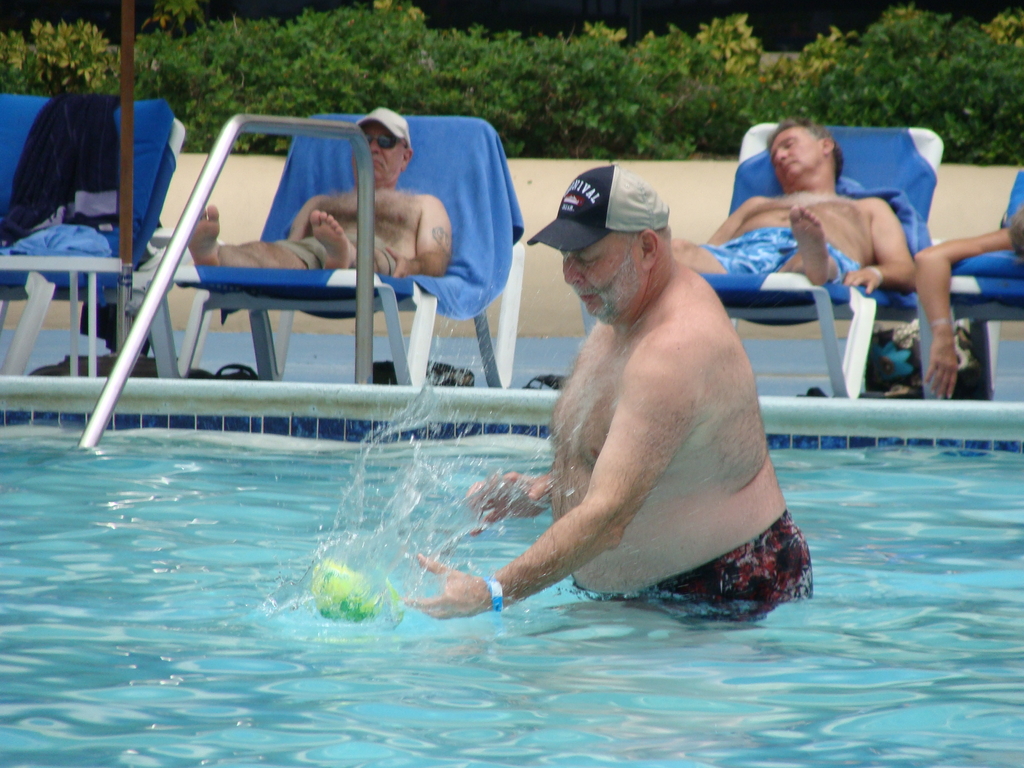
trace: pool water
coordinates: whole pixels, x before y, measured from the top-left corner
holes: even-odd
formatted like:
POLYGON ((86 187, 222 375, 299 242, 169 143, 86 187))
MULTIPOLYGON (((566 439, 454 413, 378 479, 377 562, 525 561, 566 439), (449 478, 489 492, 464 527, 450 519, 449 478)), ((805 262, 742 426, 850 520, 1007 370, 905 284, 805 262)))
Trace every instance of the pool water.
POLYGON ((334 622, 319 616, 308 593, 310 567, 326 552, 350 558, 391 578, 401 593, 427 594, 437 587, 411 563, 416 550, 437 553, 476 573, 487 574, 527 547, 544 528, 547 518, 511 522, 477 535, 461 498, 469 484, 501 469, 540 470, 547 463, 546 443, 528 438, 360 448, 291 440, 180 437, 171 432, 111 433, 95 453, 75 449, 78 434, 11 430, 0 442, 0 755, 4 766, 607 766, 1009 766, 1020 767, 1024 735, 1024 458, 1008 454, 897 448, 836 451, 777 451, 773 455, 791 511, 810 541, 815 570, 815 598, 781 607, 756 623, 714 621, 626 603, 587 601, 564 583, 502 613, 440 623, 408 609, 402 621, 334 622))

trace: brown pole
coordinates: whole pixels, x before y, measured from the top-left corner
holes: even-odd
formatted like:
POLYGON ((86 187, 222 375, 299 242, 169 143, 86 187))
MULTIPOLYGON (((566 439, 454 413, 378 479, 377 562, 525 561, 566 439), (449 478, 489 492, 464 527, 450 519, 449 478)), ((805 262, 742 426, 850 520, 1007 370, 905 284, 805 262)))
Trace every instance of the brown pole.
POLYGON ((118 289, 117 350, 121 350, 129 329, 127 309, 131 297, 132 281, 133 227, 134 127, 134 58, 135 28, 135 0, 121 0, 120 92, 121 123, 120 148, 119 221, 119 253, 122 266, 118 289))

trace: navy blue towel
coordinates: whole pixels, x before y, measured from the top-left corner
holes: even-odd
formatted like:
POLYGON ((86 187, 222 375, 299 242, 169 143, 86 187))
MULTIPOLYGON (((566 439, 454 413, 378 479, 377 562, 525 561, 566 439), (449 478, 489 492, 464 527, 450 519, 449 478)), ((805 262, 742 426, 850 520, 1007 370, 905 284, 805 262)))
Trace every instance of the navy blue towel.
POLYGON ((116 198, 119 181, 119 137, 114 115, 119 98, 111 96, 66 94, 54 97, 39 112, 26 139, 13 180, 10 209, 0 225, 0 244, 7 245, 29 235, 39 225, 54 216, 62 205, 68 212, 52 222, 95 226, 117 223, 116 198), (73 211, 77 196, 80 204, 84 199, 92 202, 84 213, 73 211))

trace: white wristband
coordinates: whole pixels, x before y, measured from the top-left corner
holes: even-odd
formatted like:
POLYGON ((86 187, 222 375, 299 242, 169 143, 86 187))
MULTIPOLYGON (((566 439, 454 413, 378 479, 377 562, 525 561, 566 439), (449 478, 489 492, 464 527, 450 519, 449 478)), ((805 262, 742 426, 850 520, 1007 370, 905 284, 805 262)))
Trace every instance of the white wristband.
POLYGON ((492 611, 496 612, 502 612, 503 608, 503 592, 502 585, 493 575, 486 578, 486 583, 491 596, 492 611))
POLYGON ((879 268, 873 266, 869 266, 865 268, 875 273, 878 277, 881 282, 884 282, 884 276, 879 268))
POLYGON ((930 326, 934 328, 940 325, 948 325, 952 326, 954 324, 950 318, 939 318, 930 322, 930 326))

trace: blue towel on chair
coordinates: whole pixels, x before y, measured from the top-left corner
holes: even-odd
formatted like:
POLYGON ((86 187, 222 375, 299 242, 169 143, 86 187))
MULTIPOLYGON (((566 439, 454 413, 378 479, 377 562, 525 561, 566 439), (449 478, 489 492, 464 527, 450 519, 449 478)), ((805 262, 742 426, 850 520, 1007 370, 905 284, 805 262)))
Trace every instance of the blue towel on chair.
MULTIPOLYGON (((80 225, 57 225, 39 231, 17 241, 10 246, 0 248, 0 255, 47 255, 105 257, 113 256, 111 247, 107 239, 93 228, 80 225)), ((0 259, 0 270, 4 262, 0 259)))
MULTIPOLYGON (((493 128, 482 119, 461 117, 413 117, 408 117, 414 155, 398 184, 398 190, 435 195, 444 203, 453 226, 453 256, 447 274, 441 277, 414 276, 413 281, 438 298, 438 312, 456 320, 472 319, 489 305, 502 291, 509 275, 511 246, 521 238, 524 225, 500 140, 493 128), (475 159, 471 164, 459 161, 465 155, 475 159)), ((354 189, 354 182, 349 141, 298 137, 294 139, 274 202, 263 232, 263 240, 272 241, 286 238, 295 214, 311 196, 354 189)), ((318 115, 322 118, 355 122, 357 115, 318 115)))
POLYGON ((856 199, 875 197, 885 200, 893 210, 902 225, 906 237, 909 250, 912 255, 931 245, 930 234, 926 224, 903 191, 895 188, 878 188, 866 189, 856 181, 843 176, 839 180, 836 186, 837 194, 856 199))
POLYGON ((119 149, 118 132, 114 117, 119 99, 109 96, 68 94, 54 97, 39 111, 26 140, 14 175, 9 210, 0 225, 0 244, 7 245, 27 236, 45 222, 97 225, 104 223, 117 224, 118 155, 119 149), (82 210, 74 214, 72 209, 76 202, 82 210))

